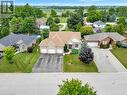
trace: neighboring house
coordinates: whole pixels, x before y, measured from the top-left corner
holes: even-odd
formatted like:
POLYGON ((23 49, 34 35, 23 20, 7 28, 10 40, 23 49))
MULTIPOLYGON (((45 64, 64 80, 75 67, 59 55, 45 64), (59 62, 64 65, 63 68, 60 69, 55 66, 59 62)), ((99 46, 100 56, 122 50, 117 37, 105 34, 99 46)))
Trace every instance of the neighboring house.
POLYGON ((118 41, 123 43, 127 43, 127 38, 126 38, 123 36, 115 32, 109 32, 105 33, 99 33, 90 35, 84 36, 84 38, 86 41, 88 46, 91 47, 100 47, 101 44, 105 45, 114 43, 118 42, 118 41))
POLYGON ((50 26, 46 25, 46 20, 42 19, 37 19, 36 22, 37 27, 42 30, 45 29, 50 29, 50 26))
POLYGON ((1 39, 0 40, 0 52, 3 52, 3 48, 7 47, 8 46, 15 46, 17 51, 17 52, 21 52, 26 51, 28 47, 30 47, 34 44, 36 44, 36 37, 35 36, 31 36, 20 34, 11 34, 1 39))
POLYGON ((64 47, 66 43, 69 50, 74 49, 80 49, 81 45, 81 36, 80 32, 50 32, 49 34, 49 38, 46 39, 41 42, 39 46, 40 46, 40 52, 43 53, 55 54, 56 53, 64 53, 64 47))
POLYGON ((97 27, 101 28, 105 28, 106 24, 104 22, 100 21, 97 21, 93 23, 93 27, 97 28, 97 27))
POLYGON ((102 33, 101 28, 97 27, 95 28, 93 28, 94 33, 101 33, 101 31, 102 33))

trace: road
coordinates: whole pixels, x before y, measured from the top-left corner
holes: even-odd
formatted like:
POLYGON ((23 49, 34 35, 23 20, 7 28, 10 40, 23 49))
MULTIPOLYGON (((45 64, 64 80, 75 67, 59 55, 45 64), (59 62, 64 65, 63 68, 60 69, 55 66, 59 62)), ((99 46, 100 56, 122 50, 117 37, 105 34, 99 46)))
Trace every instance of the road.
POLYGON ((32 74, 0 74, 0 95, 57 95, 57 93, 59 89, 58 85, 62 83, 62 80, 71 79, 73 78, 82 80, 83 83, 87 83, 87 82, 97 91, 97 95, 127 95, 127 73, 76 73, 78 74, 70 73, 56 73, 58 74, 52 73, 47 73, 39 74, 41 73, 36 74, 34 73, 32 74))
POLYGON ((37 73, 48 72, 62 72, 62 67, 63 59, 63 55, 61 54, 42 54, 35 65, 33 69, 33 73, 37 73))
POLYGON ((94 59, 100 73, 101 71, 101 73, 108 72, 126 72, 127 71, 126 68, 121 64, 123 63, 120 63, 118 59, 110 52, 111 51, 107 49, 93 48, 92 49, 94 53, 94 59))

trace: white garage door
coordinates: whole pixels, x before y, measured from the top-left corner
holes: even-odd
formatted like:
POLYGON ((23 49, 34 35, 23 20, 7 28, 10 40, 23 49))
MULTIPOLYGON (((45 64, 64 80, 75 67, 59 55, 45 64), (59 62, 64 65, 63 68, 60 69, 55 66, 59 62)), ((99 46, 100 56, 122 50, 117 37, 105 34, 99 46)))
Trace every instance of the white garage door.
POLYGON ((56 49, 48 49, 48 53, 52 54, 56 53, 56 49))
POLYGON ((90 47, 97 47, 98 46, 98 42, 89 42, 86 44, 90 47))
POLYGON ((59 53, 63 53, 63 49, 61 48, 57 48, 56 52, 59 53))
POLYGON ((41 48, 40 51, 41 49, 41 53, 47 53, 47 49, 41 48))

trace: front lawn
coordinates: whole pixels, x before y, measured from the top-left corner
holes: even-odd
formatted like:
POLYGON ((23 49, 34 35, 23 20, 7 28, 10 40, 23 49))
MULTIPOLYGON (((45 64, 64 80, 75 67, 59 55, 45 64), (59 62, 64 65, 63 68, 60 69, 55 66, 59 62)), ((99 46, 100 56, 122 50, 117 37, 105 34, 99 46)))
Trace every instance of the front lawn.
POLYGON ((127 67, 127 48, 114 48, 116 49, 112 49, 111 51, 116 57, 125 67, 126 69, 127 67))
POLYGON ((64 67, 63 65, 64 72, 98 72, 97 68, 94 62, 93 62, 90 64, 85 64, 81 62, 78 58, 78 55, 76 54, 72 54, 68 55, 65 55, 64 58, 64 67))
POLYGON ((3 58, 0 63, 0 73, 13 73, 14 71, 14 73, 18 72, 21 73, 19 72, 24 73, 28 73, 32 72, 32 69, 38 58, 40 53, 39 54, 39 50, 37 46, 36 49, 35 47, 33 53, 27 53, 27 52, 16 54, 13 59, 14 62, 11 64, 9 64, 7 60, 3 58))

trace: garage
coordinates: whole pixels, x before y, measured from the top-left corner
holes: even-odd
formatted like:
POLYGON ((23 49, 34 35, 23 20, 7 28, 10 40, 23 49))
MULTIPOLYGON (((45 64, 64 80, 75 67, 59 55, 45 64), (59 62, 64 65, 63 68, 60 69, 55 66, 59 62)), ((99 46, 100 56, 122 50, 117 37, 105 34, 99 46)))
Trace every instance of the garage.
POLYGON ((50 49, 48 49, 48 53, 51 54, 55 54, 56 53, 56 49, 54 48, 50 49))
POLYGON ((56 51, 58 53, 64 53, 63 50, 63 48, 57 48, 56 51))
POLYGON ((98 47, 98 42, 89 42, 86 44, 90 47, 98 47))
POLYGON ((47 53, 48 52, 46 48, 41 48, 40 51, 42 53, 47 53))

